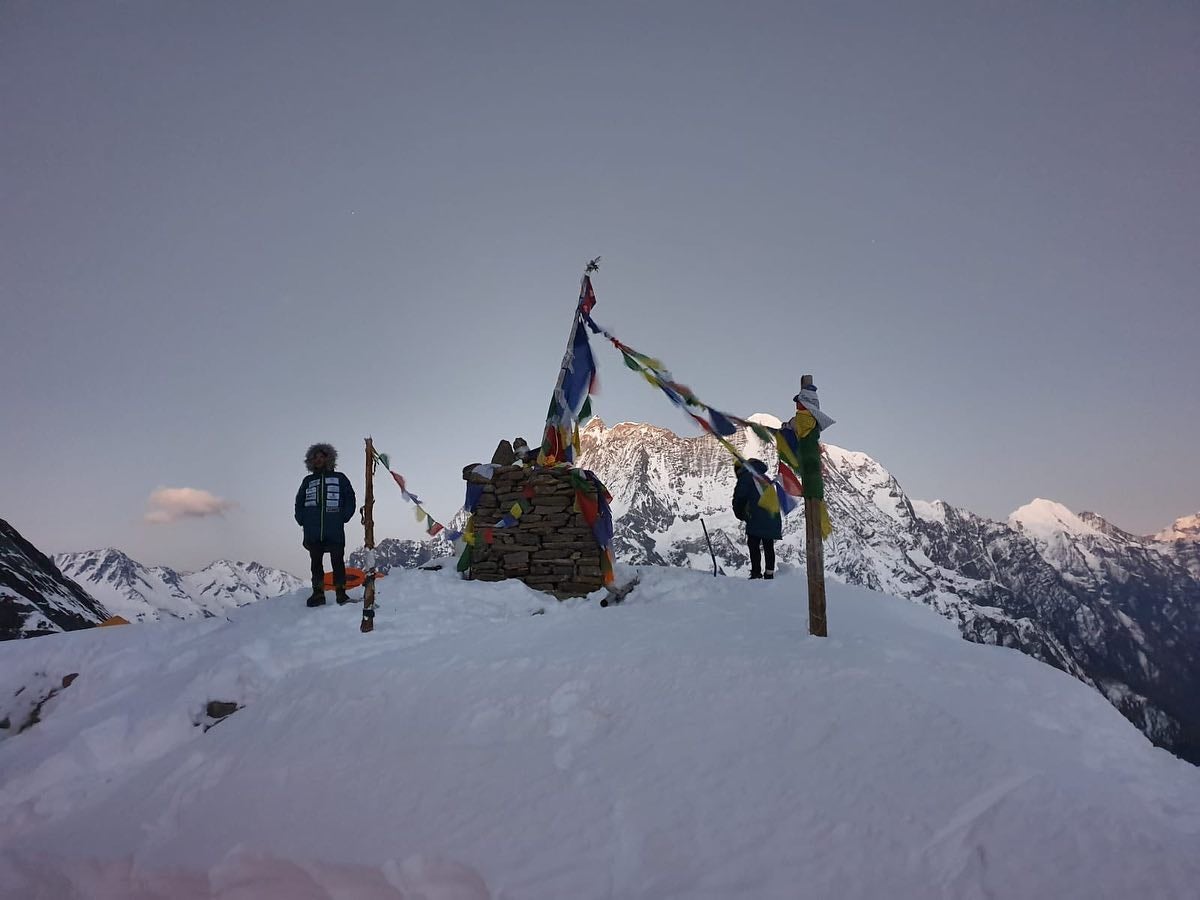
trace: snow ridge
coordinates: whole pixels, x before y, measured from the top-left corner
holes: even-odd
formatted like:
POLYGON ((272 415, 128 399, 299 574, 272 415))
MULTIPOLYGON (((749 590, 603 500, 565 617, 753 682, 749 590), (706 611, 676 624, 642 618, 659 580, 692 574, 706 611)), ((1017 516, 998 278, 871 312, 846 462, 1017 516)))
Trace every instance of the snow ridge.
POLYGON ((39 691, 69 672, 79 676, 41 706, 41 721, 18 736, 0 730, 0 895, 7 897, 136 897, 153 900, 225 897, 595 900, 614 897, 876 897, 1192 897, 1200 876, 1200 779, 1195 768, 1155 749, 1096 692, 1021 654, 963 642, 952 624, 910 602, 836 583, 828 587, 830 638, 809 637, 799 572, 761 582, 643 566, 640 583, 621 606, 601 609, 594 599, 558 603, 518 583, 461 582, 452 572, 395 571, 378 585, 380 612, 370 638, 359 633, 357 607, 306 609, 302 591, 166 628, 93 629, 54 640, 13 642, 0 657, 0 683, 39 691), (218 723, 205 713, 210 699, 238 707, 218 723))

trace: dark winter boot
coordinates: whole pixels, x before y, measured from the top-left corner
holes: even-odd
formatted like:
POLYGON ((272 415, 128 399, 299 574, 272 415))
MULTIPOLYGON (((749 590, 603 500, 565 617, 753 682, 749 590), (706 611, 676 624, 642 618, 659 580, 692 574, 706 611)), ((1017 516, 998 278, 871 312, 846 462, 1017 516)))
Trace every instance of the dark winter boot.
POLYGON ((752 580, 760 580, 764 577, 761 573, 752 571, 749 577, 752 580))
POLYGON ((774 576, 774 571, 768 570, 764 573, 763 578, 766 580, 773 580, 774 576))
POLYGON ((307 606, 311 608, 325 605, 326 601, 324 590, 323 579, 321 580, 314 580, 312 585, 313 593, 307 600, 307 606))
POLYGON ((354 601, 347 595, 344 583, 341 584, 335 584, 335 597, 337 605, 344 605, 354 601))

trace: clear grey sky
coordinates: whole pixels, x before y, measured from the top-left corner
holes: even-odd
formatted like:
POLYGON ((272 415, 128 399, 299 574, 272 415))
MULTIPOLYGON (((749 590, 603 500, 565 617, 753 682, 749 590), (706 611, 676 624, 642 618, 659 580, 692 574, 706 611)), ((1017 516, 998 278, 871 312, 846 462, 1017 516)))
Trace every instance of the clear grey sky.
MULTIPOLYGON (((488 458, 499 437, 537 439, 562 353, 584 261, 602 253, 596 319, 634 347, 660 357, 708 403, 735 414, 787 412, 801 372, 813 371, 836 425, 827 440, 878 458, 915 498, 940 498, 999 519, 1037 495, 1098 512, 1133 532, 1150 532, 1200 508, 1200 353, 1200 7, 1193 3, 575 3, 9 2, 0 5, 0 421, 3 429, 0 514, 48 553, 114 545, 147 562, 188 568, 223 555, 305 570, 291 508, 308 442, 332 441, 360 492, 362 438, 370 433, 442 519, 462 503, 461 466, 488 458), (167 524, 144 521, 153 490, 202 489, 236 507, 167 524)), ((600 344, 602 418, 654 422, 689 434, 684 417, 600 344)), ((414 536, 417 526, 393 485, 379 484, 379 535, 414 536)))

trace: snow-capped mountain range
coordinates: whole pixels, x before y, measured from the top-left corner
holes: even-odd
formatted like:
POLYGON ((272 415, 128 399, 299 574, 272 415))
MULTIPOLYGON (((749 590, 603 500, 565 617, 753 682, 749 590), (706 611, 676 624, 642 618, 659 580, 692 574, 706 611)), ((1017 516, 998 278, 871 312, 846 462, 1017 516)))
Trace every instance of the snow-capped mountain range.
POLYGON ((289 573, 253 562, 219 560, 195 572, 180 573, 163 566, 146 567, 118 550, 107 549, 55 555, 54 561, 63 573, 77 582, 111 614, 120 616, 132 623, 168 619, 205 618, 223 614, 229 609, 298 589, 303 585, 301 579, 289 573))
MULTIPOLYGON (((1130 535, 1093 513, 1074 514, 1059 504, 1039 498, 1014 512, 1007 523, 992 521, 942 502, 911 501, 891 473, 866 454, 823 444, 827 500, 835 530, 824 550, 829 578, 908 598, 932 607, 955 623, 968 640, 1017 648, 1094 686, 1154 741, 1195 762, 1200 762, 1200 581, 1200 516, 1185 517, 1157 536, 1130 535)), ((718 564, 727 574, 742 573, 749 565, 742 526, 730 508, 735 476, 728 453, 710 436, 682 438, 662 427, 625 422, 611 427, 594 418, 582 432, 579 465, 595 472, 613 493, 614 554, 625 563, 682 566, 711 571, 712 563, 700 519, 704 519, 718 564)), ((776 547, 779 568, 804 568, 802 507, 785 520, 784 538, 776 547)), ((417 565, 449 550, 432 542, 387 541, 386 559, 403 566, 417 565)), ((731 440, 743 453, 776 465, 775 449, 741 429, 731 440)), ((757 421, 778 428, 779 419, 760 414, 757 421)))
POLYGON ((146 567, 114 548, 48 557, 22 537, 14 527, 0 519, 0 641, 89 628, 115 615, 131 622, 200 618, 222 615, 229 609, 298 589, 303 583, 295 575, 253 562, 247 563, 219 560, 196 572, 179 573, 167 567, 146 567))

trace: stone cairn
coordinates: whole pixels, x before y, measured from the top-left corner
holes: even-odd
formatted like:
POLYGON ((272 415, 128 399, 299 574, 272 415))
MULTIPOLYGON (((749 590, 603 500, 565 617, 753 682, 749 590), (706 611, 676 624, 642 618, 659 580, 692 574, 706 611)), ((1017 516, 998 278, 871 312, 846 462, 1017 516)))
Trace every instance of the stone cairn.
POLYGON ((464 468, 463 476, 468 483, 482 485, 483 489, 474 513, 474 529, 478 538, 468 572, 469 578, 485 581, 496 581, 515 578, 536 589, 550 593, 560 599, 585 595, 604 587, 601 563, 602 551, 582 513, 575 510, 575 491, 569 467, 539 467, 515 465, 498 465, 490 479, 473 473, 474 464, 464 468), (513 505, 523 499, 531 506, 513 526, 493 529, 493 543, 488 544, 483 538, 486 529, 493 527, 513 505))

